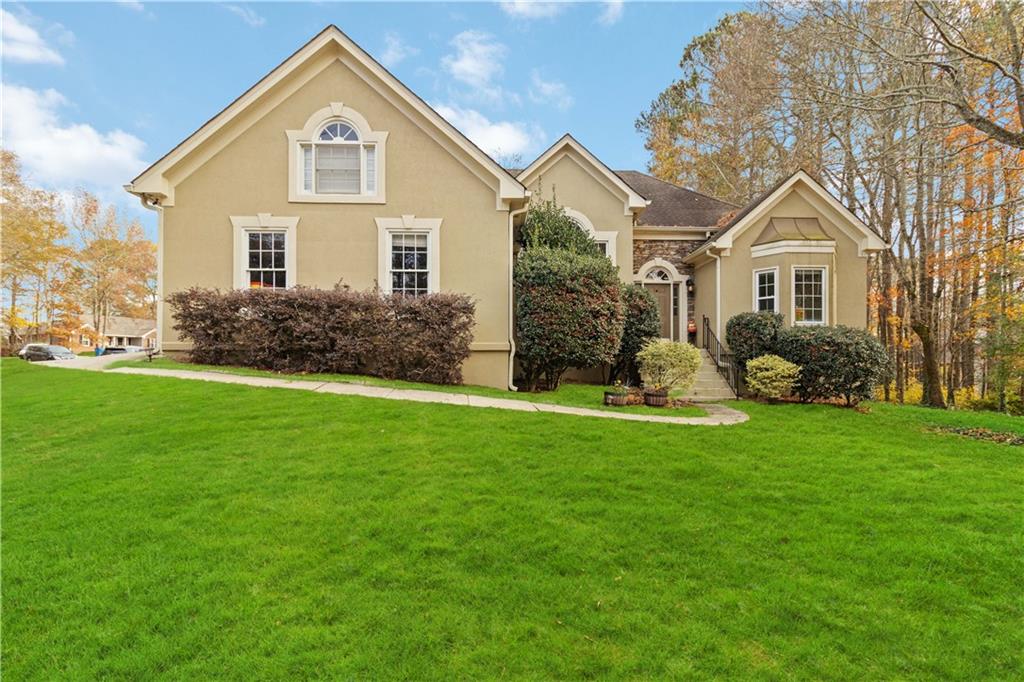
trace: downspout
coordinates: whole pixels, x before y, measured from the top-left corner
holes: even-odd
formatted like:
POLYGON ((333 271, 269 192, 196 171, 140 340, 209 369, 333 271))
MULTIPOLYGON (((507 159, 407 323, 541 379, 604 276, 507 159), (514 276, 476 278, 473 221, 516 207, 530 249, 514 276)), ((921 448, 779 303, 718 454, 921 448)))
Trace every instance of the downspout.
POLYGON ((715 306, 715 333, 720 343, 721 335, 721 264, 720 255, 714 254, 710 248, 707 253, 714 259, 716 264, 715 269, 715 291, 716 295, 715 306))
POLYGON ((514 305, 513 274, 515 261, 514 246, 514 218, 526 212, 529 208, 525 205, 522 209, 510 210, 508 225, 508 244, 509 262, 508 285, 508 334, 509 348, 507 372, 507 385, 509 390, 514 392, 518 390, 514 383, 514 360, 516 348, 514 338, 514 305))
MULTIPOLYGON (((164 215, 158 199, 154 199, 150 194, 137 194, 141 204, 146 209, 155 211, 158 215, 157 236, 157 289, 156 312, 156 347, 158 351, 162 345, 163 317, 163 246, 164 232, 163 221, 164 215)), ((127 184, 123 188, 130 193, 135 194, 133 184, 127 184)))

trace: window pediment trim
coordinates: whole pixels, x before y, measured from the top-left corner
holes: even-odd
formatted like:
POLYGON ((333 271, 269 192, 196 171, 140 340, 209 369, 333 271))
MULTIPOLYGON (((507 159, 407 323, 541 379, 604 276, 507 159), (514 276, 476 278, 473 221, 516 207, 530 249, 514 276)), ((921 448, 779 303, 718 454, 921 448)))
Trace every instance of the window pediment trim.
POLYGON ((374 131, 364 116, 354 109, 341 102, 334 102, 316 111, 309 117, 301 130, 287 130, 289 168, 288 175, 288 187, 289 203, 341 203, 382 204, 386 203, 386 143, 388 136, 388 131, 374 131), (301 182, 303 177, 302 156, 299 145, 315 143, 322 128, 329 123, 336 120, 341 120, 351 125, 358 132, 361 144, 376 145, 376 190, 374 194, 319 194, 301 191, 301 182))

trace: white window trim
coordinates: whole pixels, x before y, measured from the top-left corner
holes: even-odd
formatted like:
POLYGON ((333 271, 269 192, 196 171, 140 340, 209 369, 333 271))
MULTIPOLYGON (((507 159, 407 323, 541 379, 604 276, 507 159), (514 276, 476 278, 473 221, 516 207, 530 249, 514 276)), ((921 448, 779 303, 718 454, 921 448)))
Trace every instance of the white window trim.
POLYGON ((565 214, 573 219, 598 243, 602 243, 606 244, 606 253, 613 265, 617 267, 617 242, 618 232, 613 230, 600 231, 595 228, 592 222, 588 219, 586 215, 579 211, 568 207, 564 207, 565 214))
POLYGON ((233 288, 239 289, 248 287, 246 272, 248 268, 248 232, 273 230, 285 232, 285 259, 287 288, 293 287, 297 282, 297 241, 296 236, 299 217, 273 216, 267 212, 251 216, 230 216, 234 237, 233 259, 234 263, 233 288))
POLYGON ((758 312, 759 293, 758 288, 758 275, 765 272, 774 272, 774 291, 773 312, 780 313, 780 289, 779 266, 774 267, 753 269, 752 278, 752 291, 753 295, 752 302, 752 312, 758 312))
POLYGON ((825 326, 829 324, 829 268, 825 265, 793 265, 791 268, 790 288, 791 310, 791 318, 793 326, 825 326), (797 321, 795 314, 795 300, 796 296, 795 279, 797 270, 818 270, 822 272, 822 321, 797 321))
POLYGON ((398 218, 375 218, 378 231, 378 288, 385 294, 392 293, 390 272, 391 254, 391 239, 393 234, 419 233, 428 235, 428 292, 435 293, 440 292, 440 231, 443 218, 417 218, 413 215, 404 215, 398 218))
POLYGON ((835 240, 784 240, 750 247, 753 258, 784 254, 834 254, 836 244, 835 240))
MULTIPOLYGON (((301 130, 287 130, 289 168, 288 179, 289 203, 337 203, 386 204, 386 143, 389 132, 372 130, 366 119, 358 112, 340 102, 333 102, 311 115, 301 130), (355 128, 362 144, 376 144, 376 190, 374 194, 320 194, 304 191, 303 186, 304 172, 301 145, 314 144, 321 127, 334 120, 342 120, 355 128)), ((361 184, 365 189, 367 178, 361 177, 361 184)), ((361 158, 365 157, 365 152, 361 150, 361 158)))

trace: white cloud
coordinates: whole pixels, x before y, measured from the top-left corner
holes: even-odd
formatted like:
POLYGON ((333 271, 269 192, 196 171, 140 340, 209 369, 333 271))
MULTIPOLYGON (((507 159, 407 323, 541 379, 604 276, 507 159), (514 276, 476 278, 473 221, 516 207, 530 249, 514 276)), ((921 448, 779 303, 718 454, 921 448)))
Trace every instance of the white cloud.
POLYGON ((420 50, 403 42, 400 36, 396 33, 392 32, 385 33, 385 49, 381 56, 380 62, 389 68, 394 67, 407 58, 419 54, 420 50))
POLYGON ((557 16, 568 6, 564 3, 535 1, 533 0, 512 0, 500 2, 501 9, 507 14, 515 18, 528 20, 533 19, 551 18, 557 16))
POLYGON ((442 65, 455 79, 475 88, 484 88, 491 85, 494 78, 499 76, 504 72, 503 61, 508 49, 502 44, 494 41, 490 34, 474 30, 467 30, 457 34, 450 43, 455 49, 455 53, 446 55, 442 59, 442 65))
POLYGON ((5 147, 16 153, 28 174, 36 181, 54 189, 70 190, 80 186, 112 195, 147 166, 142 157, 145 145, 139 138, 121 130, 102 132, 87 124, 62 122, 59 111, 70 104, 63 95, 52 89, 40 91, 18 85, 2 84, 4 106, 2 126, 5 147))
POLYGON ((140 13, 146 11, 143 3, 138 0, 115 0, 116 3, 126 8, 140 13))
MULTIPOLYGON (((8 60, 17 62, 45 64, 64 64, 64 59, 55 49, 51 48, 35 29, 26 22, 32 17, 26 14, 21 17, 17 17, 10 12, 0 9, 0 20, 2 20, 2 33, 3 57, 8 60)), ((63 44, 70 44, 73 40, 73 35, 60 25, 58 39, 63 44)))
POLYGON ((507 52, 506 46, 495 40, 490 34, 475 30, 466 30, 455 36, 450 43, 455 49, 454 53, 442 56, 441 64, 444 70, 455 80, 470 87, 470 92, 458 94, 460 98, 500 107, 507 103, 521 104, 519 95, 507 91, 495 81, 504 74, 503 62, 507 52))
POLYGON ((538 104, 551 104, 560 110, 564 111, 570 108, 574 102, 573 97, 569 94, 567 86, 563 82, 553 80, 549 81, 544 79, 538 69, 533 69, 531 73, 531 83, 528 93, 530 100, 538 104))
POLYGON ((447 120, 492 157, 521 155, 535 150, 544 139, 544 132, 535 124, 506 121, 492 121, 475 109, 466 109, 453 105, 437 105, 433 107, 447 120))
POLYGON ((228 4, 223 7, 240 18, 248 25, 255 28, 261 27, 266 24, 266 19, 250 8, 245 6, 228 4))
POLYGON ((599 23, 608 26, 614 25, 622 18, 624 10, 624 4, 623 0, 608 0, 604 3, 604 7, 598 18, 599 23))

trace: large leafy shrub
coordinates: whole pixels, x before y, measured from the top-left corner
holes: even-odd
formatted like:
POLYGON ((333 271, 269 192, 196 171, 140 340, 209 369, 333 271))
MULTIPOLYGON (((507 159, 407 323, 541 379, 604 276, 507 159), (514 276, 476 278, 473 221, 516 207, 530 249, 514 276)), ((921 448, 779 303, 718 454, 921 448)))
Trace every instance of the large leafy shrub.
POLYGON ((843 397, 849 406, 871 397, 875 385, 885 377, 888 367, 888 358, 881 343, 866 331, 843 326, 809 326, 786 329, 779 333, 776 346, 776 354, 802 368, 795 388, 802 401, 843 397))
POLYGON ((800 374, 800 367, 776 355, 766 354, 747 361, 745 379, 746 385, 755 395, 770 400, 776 400, 790 393, 800 374))
POLYGON ((609 384, 620 377, 626 380, 638 379, 638 371, 636 367, 636 355, 647 342, 659 336, 661 329, 660 316, 657 303, 650 291, 638 285, 627 285, 622 288, 622 297, 624 312, 624 323, 621 341, 609 374, 609 384))
POLYGON ((470 297, 456 294, 428 294, 417 297, 381 296, 377 291, 354 291, 340 288, 330 291, 297 287, 284 290, 256 289, 226 291, 195 288, 171 294, 166 301, 172 306, 175 328, 183 339, 191 342, 190 360, 198 363, 243 366, 289 372, 360 373, 398 379, 448 384, 461 382, 461 365, 469 355, 475 309, 470 297))
POLYGON ((562 375, 570 367, 591 367, 611 362, 619 348, 623 327, 623 309, 617 271, 607 258, 540 246, 535 246, 521 252, 514 265, 516 316, 515 326, 517 351, 528 390, 535 390, 543 377, 549 389, 557 388, 562 375))
POLYGON ((541 247, 564 250, 584 255, 599 256, 603 255, 595 241, 578 222, 566 214, 565 209, 557 204, 555 200, 534 200, 529 206, 521 232, 521 244, 526 249, 541 247))
POLYGON ((726 337, 725 342, 741 369, 745 366, 749 360, 774 351, 778 334, 782 328, 782 315, 766 311, 741 313, 730 318, 726 325, 726 337))
POLYGON ((658 339, 650 341, 638 352, 636 357, 645 387, 654 388, 689 390, 692 386, 702 362, 699 349, 689 344, 658 339))

